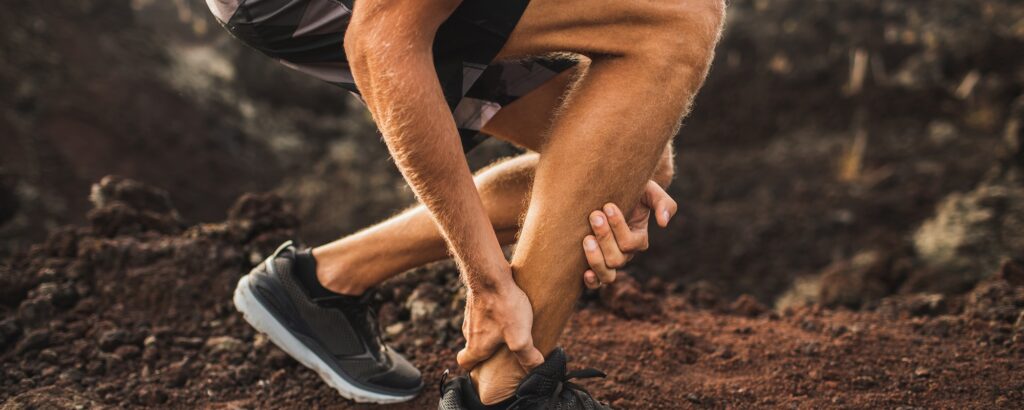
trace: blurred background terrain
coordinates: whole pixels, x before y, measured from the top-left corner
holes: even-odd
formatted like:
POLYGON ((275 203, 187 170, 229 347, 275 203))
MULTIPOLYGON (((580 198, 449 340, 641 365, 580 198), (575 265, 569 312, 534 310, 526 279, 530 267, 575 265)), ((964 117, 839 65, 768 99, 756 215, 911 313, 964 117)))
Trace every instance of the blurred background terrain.
MULTIPOLYGON (((276 372, 268 367, 294 369, 294 363, 267 352, 240 354, 230 343, 258 343, 223 300, 236 278, 280 239, 294 235, 314 245, 352 232, 409 206, 415 200, 391 162, 364 107, 344 92, 290 70, 242 45, 217 25, 201 0, 12 1, 0 16, 0 264, 0 349, 3 366, 0 400, 49 385, 69 386, 66 397, 112 405, 217 402, 239 399, 276 372), (77 376, 60 371, 68 366, 41 353, 75 335, 110 339, 100 352, 84 347, 75 354, 102 361, 103 371, 79 367, 77 376), (141 371, 115 357, 151 360, 139 386, 101 391, 102 379, 141 371), (176 363, 179 374, 204 375, 203 389, 227 394, 222 401, 179 379, 149 383, 176 363), (182 260, 217 242, 206 266, 182 260), (238 332, 231 341, 210 339, 224 323, 238 332), (71 325, 100 310, 100 326, 71 325), (182 278, 184 266, 214 276, 182 278), (155 285, 176 290, 169 295, 139 289, 155 285), (200 364, 222 359, 225 367, 212 370, 200 364), (207 311, 188 312, 189 300, 207 311)), ((654 231, 651 249, 632 263, 628 287, 586 297, 584 302, 609 309, 629 324, 649 311, 698 309, 645 322, 657 343, 692 345, 698 366, 731 342, 673 327, 678 322, 715 322, 715 314, 743 312, 767 322, 781 318, 797 330, 822 307, 839 316, 811 326, 824 333, 883 317, 955 317, 962 328, 975 319, 994 324, 978 335, 941 331, 930 336, 963 339, 956 349, 976 348, 979 338, 1019 354, 1024 347, 1023 285, 1024 225, 1024 4, 1011 0, 952 0, 937 2, 734 0, 712 71, 676 141, 678 176, 669 191, 682 206, 670 229, 654 231), (1003 302, 992 312, 978 307, 978 291, 1003 302), (632 314, 616 297, 642 307, 632 314)), ((457 306, 443 291, 459 288, 452 267, 443 264, 420 273, 433 278, 425 288, 407 275, 382 296, 383 317, 408 328, 388 331, 400 347, 422 357, 442 357, 423 340, 458 343, 457 306)), ((764 390, 748 400, 729 386, 681 392, 693 406, 777 404, 757 401, 782 393, 764 390)), ((1001 406, 1024 398, 1019 368, 998 391, 980 392, 975 403, 1001 406)), ((910 389, 887 374, 851 375, 840 387, 910 389)), ((496 140, 470 153, 475 169, 518 150, 496 140)), ((307 396, 313 377, 305 374, 299 383, 272 396, 281 403, 307 396)), ((614 399, 628 408, 652 400, 624 389, 614 399)), ((916 381, 941 379, 934 363, 910 379, 916 381)), ((449 363, 425 358, 416 364, 438 371, 449 363)), ((601 337, 570 339, 582 352, 601 337)), ((816 401, 807 386, 791 380, 785 383, 816 401)), ((894 339, 902 340, 909 324, 893 324, 894 339)), ((727 322, 730 331, 758 326, 727 322)), ((907 404, 897 400, 854 404, 907 404)), ((1007 357, 987 350, 977 357, 1007 357)), ((768 361, 764 374, 780 370, 768 361)))

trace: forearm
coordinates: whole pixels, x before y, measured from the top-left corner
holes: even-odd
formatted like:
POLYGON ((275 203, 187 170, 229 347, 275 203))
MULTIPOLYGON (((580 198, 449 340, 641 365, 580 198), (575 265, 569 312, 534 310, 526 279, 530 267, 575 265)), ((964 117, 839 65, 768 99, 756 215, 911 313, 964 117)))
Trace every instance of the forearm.
POLYGON ((367 48, 357 45, 347 46, 354 77, 398 167, 421 202, 426 206, 464 273, 467 284, 474 291, 495 289, 511 282, 510 270, 476 188, 464 156, 456 127, 447 107, 433 67, 429 44, 416 43, 427 36, 413 37, 393 37, 386 47, 367 48))

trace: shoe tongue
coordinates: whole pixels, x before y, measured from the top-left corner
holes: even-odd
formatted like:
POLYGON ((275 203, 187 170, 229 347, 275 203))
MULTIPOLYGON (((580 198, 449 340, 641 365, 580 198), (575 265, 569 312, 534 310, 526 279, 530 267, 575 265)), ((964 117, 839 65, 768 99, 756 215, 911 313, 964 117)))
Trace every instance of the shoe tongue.
POLYGON ((523 380, 517 389, 517 395, 522 396, 529 396, 550 394, 565 377, 567 369, 567 358, 563 348, 557 348, 550 353, 545 362, 532 370, 523 380))

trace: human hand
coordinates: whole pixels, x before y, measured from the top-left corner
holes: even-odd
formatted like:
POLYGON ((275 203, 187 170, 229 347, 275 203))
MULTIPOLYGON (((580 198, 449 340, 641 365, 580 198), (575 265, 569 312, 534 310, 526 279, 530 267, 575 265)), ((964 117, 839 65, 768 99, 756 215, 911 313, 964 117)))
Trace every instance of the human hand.
POLYGON ((589 218, 593 234, 585 237, 583 243, 584 251, 590 268, 584 272, 584 284, 591 289, 595 289, 615 281, 617 270, 621 268, 639 252, 646 250, 649 244, 648 237, 648 223, 652 210, 659 226, 666 227, 677 210, 677 204, 655 181, 648 181, 639 203, 626 219, 619 207, 612 203, 605 204, 603 209, 592 212, 589 218))
POLYGON ((462 331, 466 339, 466 346, 457 354, 457 362, 462 368, 469 370, 490 357, 504 344, 510 349, 522 367, 528 371, 544 362, 543 354, 534 346, 532 335, 532 324, 533 318, 532 305, 524 292, 511 281, 497 291, 479 292, 468 291, 462 331))

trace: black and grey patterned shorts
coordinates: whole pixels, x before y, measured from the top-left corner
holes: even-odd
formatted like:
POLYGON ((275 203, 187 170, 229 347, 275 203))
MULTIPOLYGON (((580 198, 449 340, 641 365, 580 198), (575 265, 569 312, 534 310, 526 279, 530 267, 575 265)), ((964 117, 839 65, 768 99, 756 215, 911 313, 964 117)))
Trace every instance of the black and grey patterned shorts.
MULTIPOLYGON (((512 62, 495 62, 493 58, 498 54, 525 10, 529 0, 465 0, 437 31, 433 46, 435 66, 446 99, 461 135, 464 150, 468 151, 485 139, 479 132, 501 107, 528 93, 575 63, 568 60, 535 60, 512 62)), ((288 66, 358 94, 345 56, 343 43, 354 0, 207 0, 208 6, 219 21, 236 37, 252 47, 288 66)))

